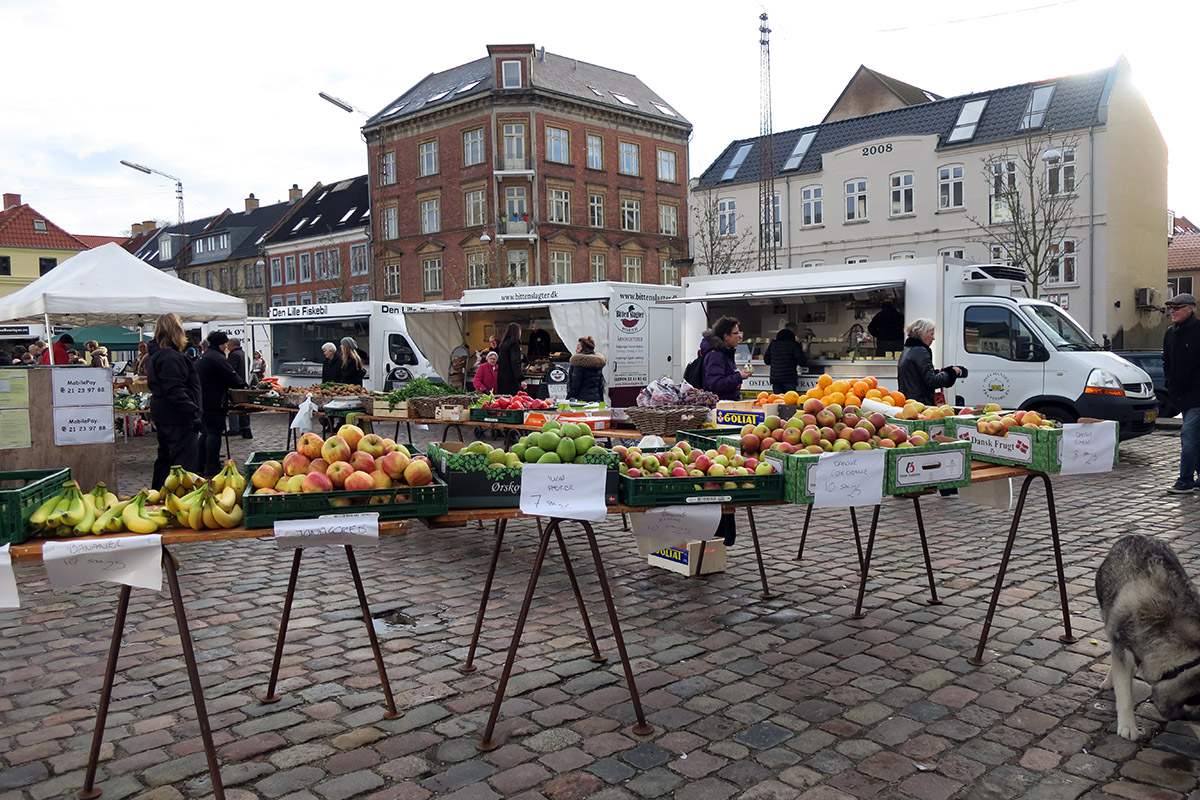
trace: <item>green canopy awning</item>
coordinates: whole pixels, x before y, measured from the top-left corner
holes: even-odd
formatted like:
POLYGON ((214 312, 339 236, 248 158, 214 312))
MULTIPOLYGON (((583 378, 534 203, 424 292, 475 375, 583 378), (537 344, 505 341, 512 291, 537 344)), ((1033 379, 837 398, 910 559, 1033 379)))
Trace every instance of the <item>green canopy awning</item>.
POLYGON ((75 341, 75 348, 82 353, 84 348, 84 343, 91 340, 96 340, 100 346, 106 347, 111 353, 115 351, 136 351, 139 340, 148 341, 140 338, 137 332, 120 326, 91 326, 73 328, 68 332, 75 341))

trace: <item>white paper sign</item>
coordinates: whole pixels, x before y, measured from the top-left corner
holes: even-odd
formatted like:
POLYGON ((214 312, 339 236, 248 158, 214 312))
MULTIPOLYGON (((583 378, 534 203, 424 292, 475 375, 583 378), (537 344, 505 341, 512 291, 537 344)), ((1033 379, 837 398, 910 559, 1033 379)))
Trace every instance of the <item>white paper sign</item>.
POLYGON ((604 465, 572 464, 527 464, 522 470, 520 505, 521 512, 528 515, 600 522, 607 517, 605 484, 608 470, 604 465))
POLYGON ((105 405, 112 406, 113 398, 111 369, 102 368, 64 368, 52 370, 52 401, 54 406, 90 406, 105 405))
POLYGON ((999 509, 1003 511, 1011 511, 1015 506, 1015 494, 1013 490, 1012 479, 1001 479, 972 484, 959 489, 959 495, 960 499, 980 505, 999 509))
POLYGON ((0 549, 0 608, 18 608, 20 604, 17 589, 14 571, 13 571, 9 544, 5 544, 0 549))
POLYGON ((1117 431, 1118 425, 1114 420, 1092 423, 1063 424, 1061 460, 1063 474, 1079 474, 1107 472, 1112 471, 1118 435, 1117 431))
POLYGON ((337 546, 373 547, 378 545, 379 529, 379 513, 325 516, 315 519, 276 521, 274 525, 275 541, 279 549, 321 546, 337 546))
POLYGON ((111 582, 160 591, 162 584, 162 550, 160 533, 140 536, 78 539, 62 542, 46 542, 43 546, 43 561, 52 586, 57 589, 99 582, 111 582))
POLYGON ((815 467, 814 507, 837 507, 872 506, 881 503, 885 469, 885 452, 879 449, 871 450, 853 450, 821 454, 815 467))
POLYGON ((55 446, 107 443, 114 441, 114 417, 111 402, 106 406, 80 406, 60 407, 56 406, 53 410, 55 446))
POLYGON ((690 540, 713 538, 721 519, 722 507, 718 504, 690 506, 668 506, 630 514, 630 517, 640 556, 645 556, 669 547, 685 547, 690 540))

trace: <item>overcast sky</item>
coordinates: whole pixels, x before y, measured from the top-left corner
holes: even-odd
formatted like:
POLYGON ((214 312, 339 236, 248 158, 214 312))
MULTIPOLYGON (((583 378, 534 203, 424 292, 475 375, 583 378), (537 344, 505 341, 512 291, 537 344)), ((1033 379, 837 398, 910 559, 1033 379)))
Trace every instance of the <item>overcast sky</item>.
POLYGON ((758 13, 770 13, 775 131, 818 123, 860 64, 946 97, 1109 67, 1124 54, 1170 149, 1169 206, 1200 221, 1199 103, 1194 100, 1200 3, 1157 0, 1016 0, 1012 3, 872 0, 832 3, 731 0, 653 0, 634 4, 458 2, 450 3, 209 0, 203 3, 127 0, 0 0, 5 80, 0 83, 0 191, 20 193, 25 201, 72 233, 118 235, 142 219, 177 219, 173 182, 119 166, 124 158, 182 178, 188 219, 239 209, 250 191, 265 203, 283 200, 294 182, 303 189, 367 172, 366 153, 359 130, 366 117, 341 111, 316 96, 322 90, 373 114, 425 76, 485 56, 488 43, 530 43, 552 52, 635 74, 692 122, 691 173, 698 176, 732 139, 757 135, 759 124, 758 13))

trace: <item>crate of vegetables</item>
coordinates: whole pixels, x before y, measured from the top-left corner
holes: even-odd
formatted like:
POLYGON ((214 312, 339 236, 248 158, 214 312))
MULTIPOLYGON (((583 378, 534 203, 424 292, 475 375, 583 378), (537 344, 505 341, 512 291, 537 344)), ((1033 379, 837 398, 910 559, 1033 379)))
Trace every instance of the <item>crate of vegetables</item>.
POLYGON ((527 410, 539 411, 556 410, 557 406, 539 398, 534 398, 522 391, 513 396, 499 395, 483 397, 481 402, 470 410, 470 421, 515 424, 524 424, 527 410))

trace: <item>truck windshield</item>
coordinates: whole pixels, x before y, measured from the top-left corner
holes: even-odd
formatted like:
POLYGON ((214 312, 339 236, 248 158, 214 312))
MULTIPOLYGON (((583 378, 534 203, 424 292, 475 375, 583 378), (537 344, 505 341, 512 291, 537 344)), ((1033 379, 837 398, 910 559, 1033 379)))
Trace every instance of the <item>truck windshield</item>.
POLYGON ((1022 306, 1038 330, 1042 332, 1051 346, 1061 351, 1101 350, 1100 346, 1096 344, 1086 332, 1082 330, 1072 318, 1054 305, 1031 305, 1022 306))

